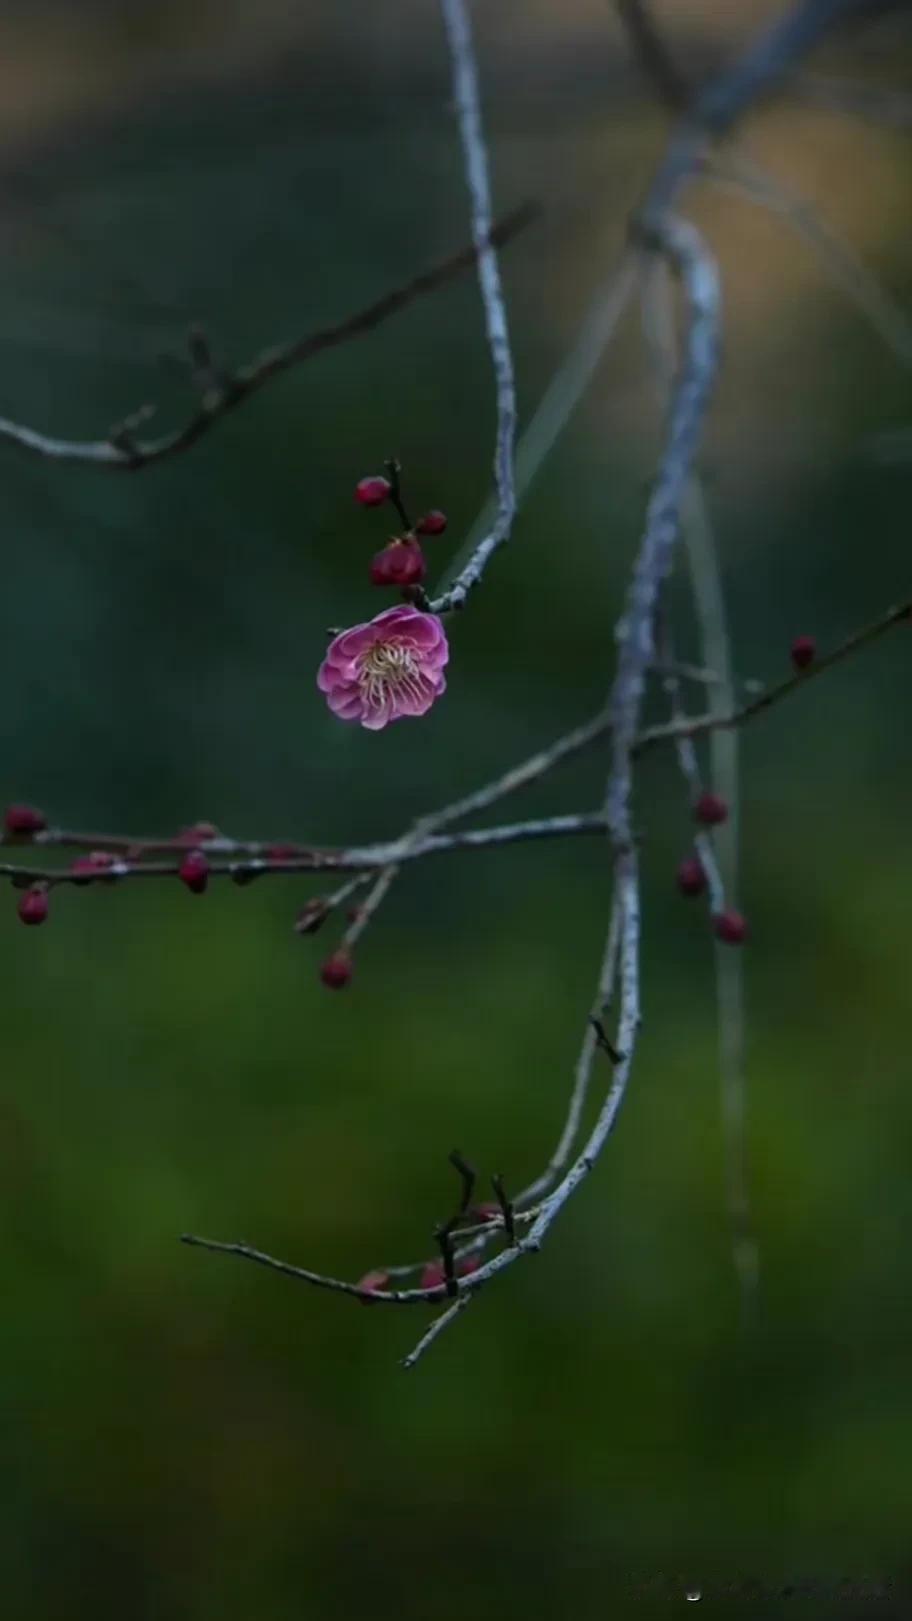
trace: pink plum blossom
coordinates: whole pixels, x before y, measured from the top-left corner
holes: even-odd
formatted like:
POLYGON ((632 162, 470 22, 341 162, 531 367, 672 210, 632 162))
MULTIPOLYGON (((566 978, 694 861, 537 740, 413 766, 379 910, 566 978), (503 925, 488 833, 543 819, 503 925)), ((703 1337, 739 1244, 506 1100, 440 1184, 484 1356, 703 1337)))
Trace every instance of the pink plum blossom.
POLYGON ((408 716, 423 716, 446 687, 443 671, 450 653, 441 619, 404 604, 393 607, 368 622, 350 628, 332 639, 318 673, 317 686, 326 696, 330 710, 340 719, 358 722, 370 730, 380 730, 391 721, 408 716))

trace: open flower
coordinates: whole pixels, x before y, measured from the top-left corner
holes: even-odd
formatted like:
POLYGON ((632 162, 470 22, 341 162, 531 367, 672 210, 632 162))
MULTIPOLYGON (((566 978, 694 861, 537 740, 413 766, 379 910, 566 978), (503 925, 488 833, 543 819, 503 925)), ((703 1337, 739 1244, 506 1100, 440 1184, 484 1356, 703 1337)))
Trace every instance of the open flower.
POLYGON ((382 729, 389 722, 403 717, 424 715, 446 686, 443 670, 450 654, 442 620, 407 605, 397 605, 368 622, 350 628, 334 638, 319 669, 317 683, 334 715, 344 720, 355 721, 372 730, 382 729))

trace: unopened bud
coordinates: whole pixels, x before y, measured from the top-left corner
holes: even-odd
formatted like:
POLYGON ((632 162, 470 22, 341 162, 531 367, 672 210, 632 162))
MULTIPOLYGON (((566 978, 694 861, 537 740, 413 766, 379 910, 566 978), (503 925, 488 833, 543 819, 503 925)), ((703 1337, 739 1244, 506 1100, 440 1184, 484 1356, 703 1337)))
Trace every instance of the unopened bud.
POLYGON ((322 982, 327 988, 340 989, 348 985, 352 977, 352 960, 351 955, 345 948, 340 948, 326 959, 321 966, 320 975, 322 982))
POLYGON ((45 829, 47 825, 46 817, 42 811, 36 807, 27 804, 15 803, 7 807, 4 814, 4 823, 7 833, 16 836, 30 836, 45 829))
POLYGON ((728 944, 739 945, 744 942, 748 934, 748 925, 743 915, 734 910, 727 910, 713 917, 713 926, 714 932, 718 939, 728 944))
POLYGON ((681 862, 678 867, 676 876, 678 888, 683 895, 690 897, 696 896, 704 892, 707 887, 707 878, 702 864, 698 856, 692 855, 681 862))
POLYGON ((694 814, 697 820, 705 825, 716 825, 725 822, 728 816, 728 805, 724 798, 710 791, 705 791, 698 798, 694 806, 694 814))
POLYGON ((49 908, 48 894, 45 885, 34 885, 23 894, 18 903, 18 915, 23 924, 30 926, 35 926, 44 923, 48 916, 49 908))
POLYGON ((302 934, 313 934, 322 926, 329 914, 330 908, 326 898, 321 896, 311 898, 298 913, 294 926, 295 932, 302 934))
POLYGON ((384 477, 379 475, 362 478, 356 486, 355 491, 356 500, 362 505, 370 507, 378 506, 386 501, 390 493, 391 487, 390 482, 384 477))
POLYGON ((180 863, 178 875, 187 888, 193 893, 202 894, 207 888, 210 869, 208 859, 200 849, 195 849, 187 852, 180 863))
POLYGON ((419 545, 415 541, 394 539, 388 545, 375 555, 370 568, 370 578, 372 583, 379 586, 394 586, 403 587, 419 583, 424 579, 426 570, 424 558, 419 545))
POLYGON ((804 670, 814 661, 816 654, 816 642, 814 638, 808 635, 800 635, 793 640, 790 651, 792 662, 797 670, 804 670))
POLYGON ((422 516, 415 525, 416 533, 424 535, 435 536, 445 531, 448 521, 445 513, 436 509, 430 511, 422 516))
POLYGON ((390 1274, 380 1269, 376 1269, 368 1272, 358 1281, 357 1288, 362 1291, 365 1297, 362 1302, 367 1305, 372 1303, 369 1297, 386 1291, 390 1284, 390 1274))

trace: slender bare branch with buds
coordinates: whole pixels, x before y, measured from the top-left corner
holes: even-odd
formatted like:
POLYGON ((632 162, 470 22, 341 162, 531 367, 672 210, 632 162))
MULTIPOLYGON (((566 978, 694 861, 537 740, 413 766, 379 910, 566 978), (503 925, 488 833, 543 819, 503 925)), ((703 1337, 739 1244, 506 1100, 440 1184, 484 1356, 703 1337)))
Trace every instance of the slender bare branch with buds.
MULTIPOLYGON (((343 876, 343 881, 299 905, 294 928, 313 935, 350 902, 346 924, 319 970, 326 988, 340 991, 352 982, 356 949, 394 883, 432 855, 466 855, 526 841, 589 837, 613 886, 604 947, 592 1002, 581 1006, 581 1046, 557 1143, 539 1175, 518 1191, 499 1173, 490 1178, 493 1197, 477 1202, 474 1167, 455 1149, 449 1159, 461 1182, 457 1207, 435 1230, 436 1253, 414 1262, 375 1266, 355 1283, 273 1257, 253 1245, 183 1234, 185 1244, 238 1258, 365 1304, 442 1308, 402 1365, 413 1368, 488 1282, 540 1248, 567 1202, 594 1168, 619 1115, 635 1059, 641 1019, 641 852, 634 831, 635 796, 643 757, 665 743, 677 753, 687 792, 690 850, 677 871, 682 894, 708 900, 708 917, 721 951, 742 945, 748 922, 731 904, 735 860, 720 859, 713 839, 730 820, 737 779, 733 753, 717 750, 712 787, 706 787, 698 743, 734 733, 912 615, 912 600, 898 604, 824 653, 809 634, 794 638, 790 672, 737 702, 716 560, 710 538, 688 549, 703 643, 697 667, 679 664, 664 594, 695 488, 698 456, 719 366, 723 325, 721 275, 709 243, 680 209, 685 186, 715 172, 763 188, 764 178, 717 149, 760 97, 770 94, 832 28, 867 11, 866 0, 798 0, 705 88, 692 89, 671 58, 642 0, 617 0, 639 58, 677 124, 630 228, 630 246, 583 326, 580 342, 547 391, 514 453, 517 413, 513 360, 497 250, 529 220, 528 207, 494 225, 477 64, 466 0, 441 0, 474 244, 332 329, 272 350, 233 375, 219 373, 201 333, 192 335, 192 363, 204 389, 197 412, 186 425, 156 441, 141 441, 132 422, 98 442, 70 443, 0 420, 0 438, 54 459, 134 471, 189 448, 223 416, 279 372, 364 331, 471 266, 476 266, 494 383, 494 496, 453 579, 434 598, 426 593, 424 542, 445 532, 448 519, 439 509, 411 517, 401 466, 394 457, 355 487, 360 506, 393 508, 401 530, 372 560, 372 584, 398 592, 396 604, 368 623, 333 632, 317 678, 330 710, 341 720, 379 730, 394 720, 421 717, 443 692, 449 648, 444 620, 468 601, 513 530, 522 496, 582 395, 638 281, 649 296, 650 271, 659 266, 681 289, 681 331, 675 333, 668 297, 664 302, 663 435, 622 612, 616 622, 614 672, 603 709, 522 761, 435 811, 419 815, 397 838, 326 848, 304 840, 236 839, 203 822, 166 837, 87 833, 50 826, 41 810, 24 803, 7 807, 3 839, 10 855, 0 870, 19 892, 19 917, 28 926, 46 923, 56 888, 160 878, 203 896, 211 882, 343 876), (585 751, 597 760, 601 790, 592 809, 457 830, 457 824, 550 775, 563 762, 585 751), (643 720, 651 683, 666 696, 670 718, 651 725, 643 720), (684 682, 710 688, 705 712, 688 713, 684 682)), ((728 996, 729 1065, 722 1095, 743 1133, 739 989, 737 1012, 728 996)), ((733 1179, 730 1209, 743 1219, 739 1239, 747 1244, 746 1190, 733 1179)))

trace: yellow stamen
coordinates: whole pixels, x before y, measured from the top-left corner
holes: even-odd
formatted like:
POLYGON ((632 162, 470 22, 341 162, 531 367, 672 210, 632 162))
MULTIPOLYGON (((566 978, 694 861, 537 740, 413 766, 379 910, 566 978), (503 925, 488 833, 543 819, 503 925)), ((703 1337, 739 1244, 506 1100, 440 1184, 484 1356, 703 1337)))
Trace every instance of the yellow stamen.
POLYGON ((393 643, 376 642, 367 652, 362 659, 359 675, 359 685, 363 700, 370 707, 380 707, 392 693, 403 693, 413 697, 420 693, 419 672, 413 650, 399 642, 393 643))

